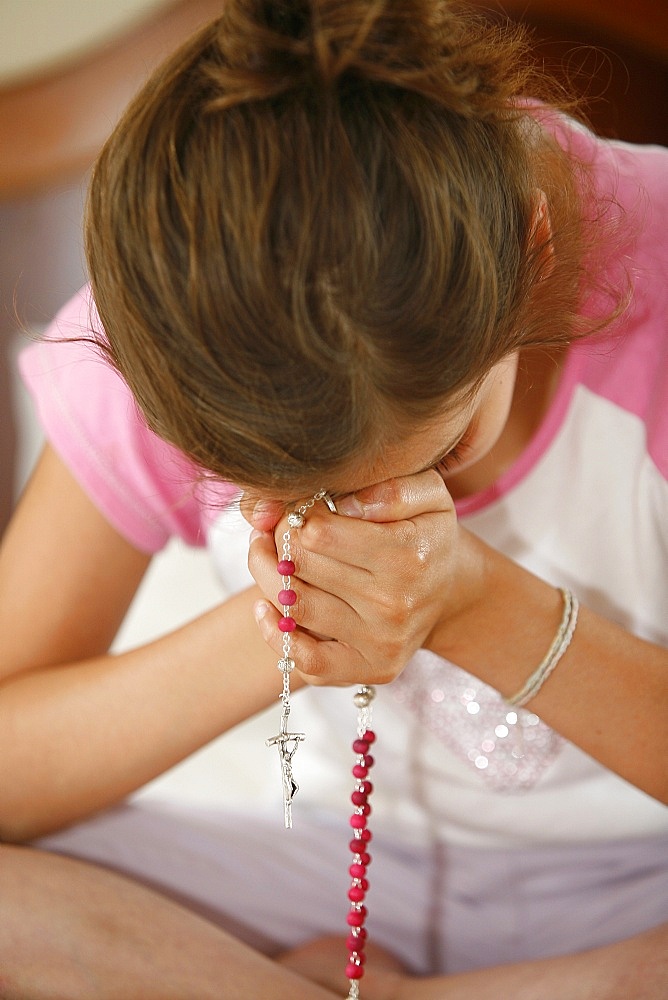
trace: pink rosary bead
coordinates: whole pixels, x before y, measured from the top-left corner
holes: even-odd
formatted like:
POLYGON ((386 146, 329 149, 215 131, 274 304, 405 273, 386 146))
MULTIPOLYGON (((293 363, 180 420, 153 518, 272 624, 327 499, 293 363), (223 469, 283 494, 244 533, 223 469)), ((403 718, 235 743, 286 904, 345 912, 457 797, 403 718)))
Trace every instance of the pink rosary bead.
POLYGON ((288 528, 283 535, 283 547, 282 558, 277 561, 277 571, 282 579, 282 587, 278 593, 278 600, 283 610, 283 614, 278 621, 278 628, 282 636, 282 655, 276 664, 283 676, 283 689, 280 697, 282 706, 280 728, 277 734, 266 741, 267 746, 276 746, 278 749, 283 789, 284 823, 286 828, 292 828, 292 801, 299 788, 293 773, 293 759, 301 741, 305 739, 305 733, 291 732, 288 725, 291 708, 290 699, 290 675, 296 666, 291 654, 291 635, 297 627, 296 620, 289 614, 291 607, 297 603, 297 594, 292 588, 292 577, 296 568, 291 553, 291 543, 290 528, 300 527, 304 522, 303 514, 315 501, 315 499, 288 516, 288 528))
MULTIPOLYGON (((297 593, 290 587, 291 577, 295 571, 295 563, 290 559, 281 559, 277 565, 277 571, 283 577, 284 587, 278 592, 278 601, 285 611, 296 603, 297 597, 297 593)), ((278 625, 279 630, 283 633, 288 633, 294 631, 296 627, 296 623, 295 619, 285 613, 279 620, 278 625)))
MULTIPOLYGON (((372 810, 368 800, 373 788, 367 774, 375 761, 369 751, 376 738, 371 727, 371 703, 375 695, 375 688, 363 684, 358 687, 353 699, 357 712, 357 736, 351 745, 356 758, 352 771, 356 783, 350 799, 354 808, 350 819, 350 826, 353 836, 348 845, 353 856, 349 869, 351 881, 347 896, 350 906, 346 919, 349 930, 346 941, 348 953, 346 973, 350 986, 347 1000, 360 1000, 360 980, 364 976, 367 908, 364 901, 369 888, 367 872, 371 859, 369 848, 372 835, 367 822, 372 810)), ((277 561, 277 571, 282 578, 282 587, 278 593, 278 602, 283 611, 277 626, 283 636, 282 643, 283 655, 277 664, 283 675, 281 726, 278 734, 266 741, 267 745, 278 745, 283 784, 285 827, 292 827, 291 804, 299 786, 293 776, 292 759, 304 734, 288 731, 290 709, 290 673, 296 667, 291 655, 291 634, 298 626, 290 611, 297 602, 297 594, 291 586, 296 567, 292 558, 290 530, 304 526, 306 512, 322 499, 333 513, 337 513, 335 504, 322 489, 288 516, 287 528, 283 535, 282 558, 277 561)))

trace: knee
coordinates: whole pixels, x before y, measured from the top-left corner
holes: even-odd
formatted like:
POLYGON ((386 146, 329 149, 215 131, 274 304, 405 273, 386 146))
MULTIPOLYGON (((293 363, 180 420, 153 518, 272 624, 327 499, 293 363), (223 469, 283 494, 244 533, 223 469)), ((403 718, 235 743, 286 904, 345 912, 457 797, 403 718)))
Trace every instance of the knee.
POLYGON ((73 890, 71 884, 66 893, 62 891, 68 876, 66 860, 29 847, 0 844, 0 1000, 44 1000, 57 995, 73 1000, 86 997, 86 985, 72 960, 67 959, 68 954, 76 954, 76 949, 66 948, 68 896, 73 890))

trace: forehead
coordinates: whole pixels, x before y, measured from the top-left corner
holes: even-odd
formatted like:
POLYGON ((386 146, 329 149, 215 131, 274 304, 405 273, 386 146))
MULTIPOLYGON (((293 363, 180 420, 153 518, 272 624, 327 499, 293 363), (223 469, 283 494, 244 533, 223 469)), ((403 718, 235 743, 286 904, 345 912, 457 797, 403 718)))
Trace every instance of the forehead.
POLYGON ((431 418, 409 424, 404 421, 400 430, 385 432, 382 440, 371 446, 365 454, 347 464, 324 487, 334 495, 354 492, 387 479, 412 475, 430 468, 456 446, 473 420, 480 416, 510 370, 515 371, 516 356, 512 355, 496 364, 479 383, 459 393, 445 404, 431 418))
POLYGON ((250 483, 243 489, 244 503, 252 507, 256 503, 286 510, 321 490, 325 490, 334 497, 349 494, 392 478, 406 477, 428 469, 445 456, 459 441, 473 420, 481 414, 488 398, 508 363, 505 359, 492 368, 480 382, 447 401, 432 417, 411 421, 387 414, 381 434, 365 450, 341 463, 339 467, 313 481, 302 480, 294 489, 277 487, 268 491, 250 483))
POLYGON ((257 503, 269 503, 287 511, 317 492, 324 489, 334 498, 356 492, 385 480, 413 475, 434 465, 459 439, 467 428, 475 408, 475 401, 468 404, 461 404, 442 415, 388 434, 381 440, 374 442, 368 451, 343 463, 339 469, 323 477, 323 481, 309 483, 296 495, 291 491, 273 490, 269 498, 263 491, 251 486, 243 491, 243 504, 252 508, 257 503))
POLYGON ((471 399, 448 408, 446 412, 428 420, 390 435, 370 448, 366 454, 354 459, 343 469, 335 474, 326 486, 329 492, 335 495, 357 492, 366 487, 388 479, 412 475, 429 468, 442 458, 458 442, 471 420, 476 407, 477 393, 471 399))

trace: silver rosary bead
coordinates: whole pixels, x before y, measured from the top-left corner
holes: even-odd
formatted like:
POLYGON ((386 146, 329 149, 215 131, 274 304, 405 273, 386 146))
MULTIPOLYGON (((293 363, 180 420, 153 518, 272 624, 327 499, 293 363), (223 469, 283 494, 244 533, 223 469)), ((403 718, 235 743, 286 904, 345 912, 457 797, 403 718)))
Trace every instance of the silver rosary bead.
POLYGON ((359 709, 367 708, 375 696, 375 690, 373 686, 361 685, 353 697, 354 705, 359 709))

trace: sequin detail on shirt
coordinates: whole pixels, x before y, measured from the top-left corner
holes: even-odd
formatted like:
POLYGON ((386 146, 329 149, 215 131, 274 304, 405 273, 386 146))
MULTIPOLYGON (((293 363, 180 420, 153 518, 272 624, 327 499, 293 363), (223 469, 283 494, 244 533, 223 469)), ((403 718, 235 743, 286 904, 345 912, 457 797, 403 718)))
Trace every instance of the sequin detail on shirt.
POLYGON ((403 673, 390 687, 395 700, 404 706, 458 758, 478 773, 483 781, 496 791, 517 793, 532 788, 557 757, 565 741, 530 711, 509 707, 498 692, 467 672, 425 650, 419 650, 403 673))

